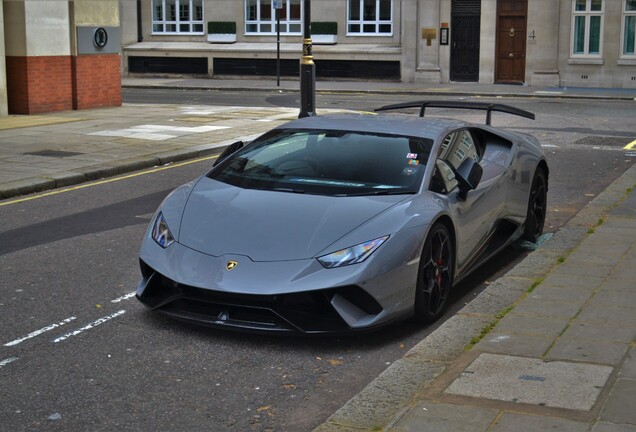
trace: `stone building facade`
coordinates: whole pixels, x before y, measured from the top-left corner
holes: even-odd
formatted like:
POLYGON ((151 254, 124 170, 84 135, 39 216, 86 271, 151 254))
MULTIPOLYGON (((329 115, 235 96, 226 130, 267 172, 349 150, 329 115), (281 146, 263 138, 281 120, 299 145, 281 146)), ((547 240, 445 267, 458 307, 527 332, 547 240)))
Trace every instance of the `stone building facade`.
MULTIPOLYGON (((514 83, 545 86, 636 87, 636 57, 634 50, 636 0, 313 0, 312 5, 312 27, 317 74, 319 78, 391 79, 405 82, 440 83, 455 81, 471 81, 483 83, 514 83), (326 23, 335 23, 335 38, 325 41, 321 32, 326 23)), ((123 51, 122 73, 128 74, 194 73, 209 77, 271 75, 276 54, 276 0, 141 0, 122 3, 123 51), (229 44, 213 37, 214 23, 229 22, 235 30, 229 44), (136 13, 137 6, 142 11, 138 20, 136 13)), ((295 76, 301 47, 302 0, 281 0, 281 57, 283 61, 283 75, 295 76)))

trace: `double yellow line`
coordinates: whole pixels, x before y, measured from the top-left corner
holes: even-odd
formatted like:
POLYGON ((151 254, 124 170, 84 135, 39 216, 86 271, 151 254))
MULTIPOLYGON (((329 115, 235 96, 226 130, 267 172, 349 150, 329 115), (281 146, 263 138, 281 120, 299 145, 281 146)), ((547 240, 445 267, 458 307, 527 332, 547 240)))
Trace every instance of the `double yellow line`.
POLYGON ((180 167, 208 160, 216 159, 219 156, 217 155, 200 158, 183 162, 176 163, 165 166, 149 169, 144 171, 126 175, 103 180, 87 183, 76 186, 50 191, 27 197, 11 200, 4 202, 0 202, 0 207, 8 205, 21 203, 30 201, 50 196, 57 195, 82 189, 129 179, 166 170, 180 167))

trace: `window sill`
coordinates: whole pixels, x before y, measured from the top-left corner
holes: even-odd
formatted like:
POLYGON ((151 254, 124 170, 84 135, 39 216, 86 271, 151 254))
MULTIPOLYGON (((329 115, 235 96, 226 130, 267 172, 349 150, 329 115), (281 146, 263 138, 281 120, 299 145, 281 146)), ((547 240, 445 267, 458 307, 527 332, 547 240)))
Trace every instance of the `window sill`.
POLYGON ((574 58, 570 57, 568 60, 568 64, 573 65, 603 65, 604 63, 604 59, 602 58, 574 58))
POLYGON ((636 58, 622 58, 617 61, 617 65, 630 66, 635 66, 636 64, 636 58))
MULTIPOLYGON (((275 33, 267 32, 258 33, 254 32, 249 32, 251 33, 245 33, 244 36, 249 37, 267 36, 271 36, 276 37, 278 33, 274 32, 275 33)), ((280 35, 282 37, 292 36, 296 37, 298 36, 302 36, 302 33, 285 33, 281 32, 280 35)))
POLYGON ((191 32, 153 32, 152 31, 151 36, 167 36, 165 35, 172 36, 203 36, 206 34, 203 32, 195 32, 197 33, 191 32))
POLYGON ((392 37, 394 33, 347 33, 346 36, 349 37, 392 37))

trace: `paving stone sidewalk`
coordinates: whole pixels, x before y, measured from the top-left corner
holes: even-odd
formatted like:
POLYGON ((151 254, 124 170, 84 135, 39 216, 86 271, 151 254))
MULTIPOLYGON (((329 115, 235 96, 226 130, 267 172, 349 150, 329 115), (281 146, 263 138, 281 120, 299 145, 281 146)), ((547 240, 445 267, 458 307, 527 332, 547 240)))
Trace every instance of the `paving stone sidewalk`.
POLYGON ((418 344, 321 425, 315 431, 469 431, 474 432, 527 431, 636 432, 636 247, 636 169, 634 165, 585 208, 565 227, 508 273, 498 280, 428 337, 418 344))
POLYGON ((297 118, 299 110, 287 108, 262 108, 125 104, 121 107, 76 111, 30 116, 11 116, 0 119, 0 199, 66 186, 141 169, 221 152, 221 148, 237 140, 249 140, 284 122, 297 118))

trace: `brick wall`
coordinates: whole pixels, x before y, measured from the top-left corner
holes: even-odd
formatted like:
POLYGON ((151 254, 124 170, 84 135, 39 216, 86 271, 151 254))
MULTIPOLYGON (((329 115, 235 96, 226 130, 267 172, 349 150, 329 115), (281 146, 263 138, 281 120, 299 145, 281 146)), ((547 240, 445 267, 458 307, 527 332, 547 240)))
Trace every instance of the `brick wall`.
POLYGON ((112 106, 120 106, 122 102, 120 68, 120 54, 106 54, 102 55, 62 56, 6 56, 8 110, 12 114, 34 114, 75 109, 85 109, 112 106))
POLYGON ((104 54, 102 55, 83 55, 72 57, 73 79, 73 109, 85 109, 112 106, 120 106, 122 102, 121 89, 121 78, 120 74, 121 60, 119 54, 104 54))
POLYGON ((34 114, 48 112, 68 110, 72 108, 72 85, 71 56, 39 56, 35 57, 13 56, 6 56, 7 95, 9 112, 13 114, 34 114))

